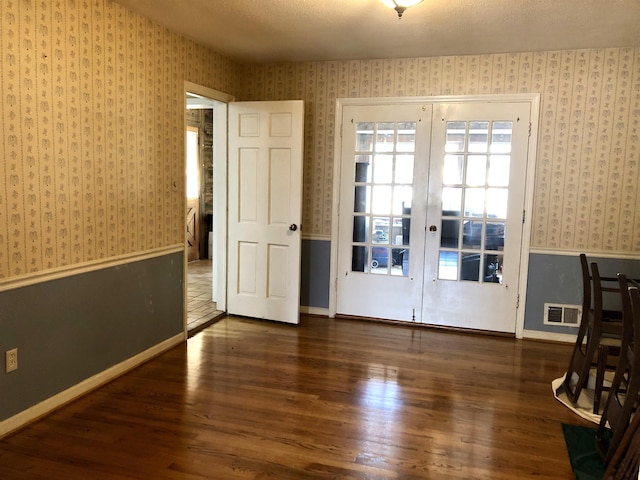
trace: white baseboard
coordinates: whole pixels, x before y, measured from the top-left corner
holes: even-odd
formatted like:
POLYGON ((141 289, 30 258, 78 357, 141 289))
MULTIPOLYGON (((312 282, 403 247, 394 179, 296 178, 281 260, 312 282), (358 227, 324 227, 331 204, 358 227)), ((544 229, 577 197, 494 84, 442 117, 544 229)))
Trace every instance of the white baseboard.
POLYGON ((300 306, 300 312, 304 314, 323 316, 329 317, 329 310, 326 308, 313 307, 305 306, 300 306))
POLYGON ((185 341, 185 333, 180 333, 146 350, 83 381, 7 419, 0 422, 0 439, 6 435, 46 415, 85 394, 103 385, 154 357, 185 341))
POLYGON ((523 330, 523 338, 543 340, 572 344, 576 342, 576 334, 567 334, 547 332, 542 331, 530 330, 523 330))

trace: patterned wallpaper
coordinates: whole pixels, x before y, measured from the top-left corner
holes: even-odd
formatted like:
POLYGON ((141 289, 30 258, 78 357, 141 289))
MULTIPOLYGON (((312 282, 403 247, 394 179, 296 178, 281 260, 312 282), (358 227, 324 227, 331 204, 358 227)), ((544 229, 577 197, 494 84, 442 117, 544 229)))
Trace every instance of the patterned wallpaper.
POLYGON ((184 218, 176 214, 184 203, 183 158, 183 80, 187 80, 249 100, 304 99, 307 110, 305 121, 304 222, 306 234, 331 235, 335 98, 535 92, 542 93, 532 246, 540 248, 640 253, 640 48, 548 52, 449 57, 321 62, 237 67, 227 59, 124 9, 110 0, 4 0, 0 2, 0 125, 0 280, 182 243, 184 218))
POLYGON ((1 0, 0 5, 0 119, 2 133, 0 151, 0 279, 183 243, 184 218, 175 214, 183 210, 184 188, 183 80, 234 94, 238 67, 217 54, 128 11, 109 0, 1 0))
POLYGON ((640 253, 640 195, 638 191, 640 172, 640 48, 585 50, 381 60, 364 60, 244 66, 242 99, 254 100, 304 99, 306 103, 304 194, 303 223, 307 234, 330 235, 331 229, 336 98, 520 93, 541 92, 541 105, 531 247, 537 248, 640 253))

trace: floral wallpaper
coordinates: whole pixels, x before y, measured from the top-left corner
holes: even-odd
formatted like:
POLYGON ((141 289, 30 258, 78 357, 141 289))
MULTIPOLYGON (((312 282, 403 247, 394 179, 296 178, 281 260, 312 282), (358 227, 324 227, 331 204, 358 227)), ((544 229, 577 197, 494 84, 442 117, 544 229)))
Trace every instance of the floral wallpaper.
POLYGON ((128 11, 109 0, 1 0, 0 5, 0 118, 2 135, 0 149, 0 279, 178 244, 184 241, 184 217, 176 214, 184 208, 184 79, 233 94, 237 80, 237 67, 225 58, 128 11))
POLYGON ((0 160, 0 282, 39 272, 183 243, 184 201, 183 143, 183 80, 223 91, 243 100, 305 99, 304 223, 306 234, 328 236, 331 232, 336 98, 541 92, 541 100, 532 248, 640 253, 640 47, 426 58, 363 60, 238 66, 222 56, 124 9, 110 0, 3 0, 0 4, 0 160))
POLYGON ((540 92, 541 102, 531 246, 542 249, 640 253, 640 196, 638 191, 640 165, 640 48, 607 49, 380 60, 364 60, 245 66, 242 76, 244 97, 249 100, 302 99, 306 102, 304 196, 304 217, 305 233, 328 236, 331 232, 336 98, 495 94, 540 92))

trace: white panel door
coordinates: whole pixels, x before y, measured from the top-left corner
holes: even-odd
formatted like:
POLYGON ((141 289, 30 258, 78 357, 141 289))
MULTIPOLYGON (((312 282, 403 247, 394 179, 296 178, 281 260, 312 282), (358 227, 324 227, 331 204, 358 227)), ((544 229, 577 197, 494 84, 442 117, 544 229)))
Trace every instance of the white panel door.
POLYGON ((229 104, 229 162, 228 167, 229 189, 228 300, 227 313, 298 324, 299 318, 302 175, 304 106, 302 101, 282 101, 278 102, 238 102, 229 104))
POLYGON ((531 103, 489 103, 450 103, 435 105, 431 144, 424 281, 424 300, 422 318, 423 323, 515 333, 521 256, 531 103))
POLYGON ((342 133, 337 294, 337 313, 395 320, 420 321, 422 306, 422 294, 428 161, 431 106, 410 104, 378 106, 345 106, 343 110, 342 133))

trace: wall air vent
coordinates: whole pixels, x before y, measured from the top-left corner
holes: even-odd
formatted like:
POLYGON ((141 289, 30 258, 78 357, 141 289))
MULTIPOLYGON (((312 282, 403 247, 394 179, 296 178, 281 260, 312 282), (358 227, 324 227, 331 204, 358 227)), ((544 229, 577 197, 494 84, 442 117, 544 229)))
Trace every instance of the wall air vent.
POLYGON ((569 305, 545 303, 544 306, 544 325, 551 325, 573 327, 579 326, 581 315, 581 306, 577 305, 569 305))

